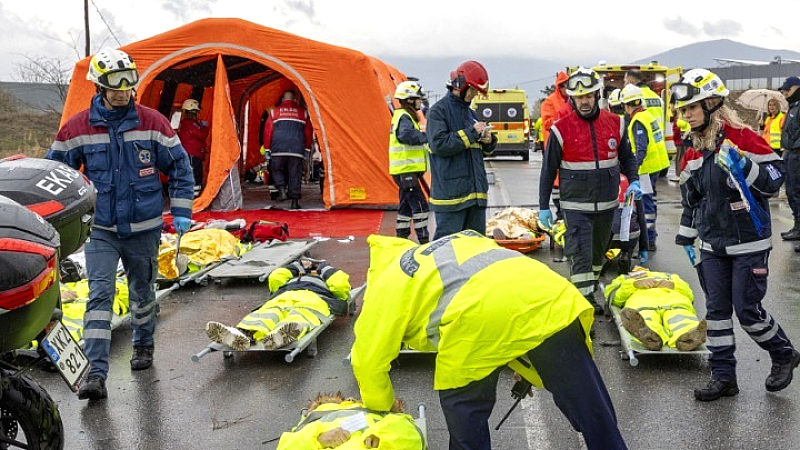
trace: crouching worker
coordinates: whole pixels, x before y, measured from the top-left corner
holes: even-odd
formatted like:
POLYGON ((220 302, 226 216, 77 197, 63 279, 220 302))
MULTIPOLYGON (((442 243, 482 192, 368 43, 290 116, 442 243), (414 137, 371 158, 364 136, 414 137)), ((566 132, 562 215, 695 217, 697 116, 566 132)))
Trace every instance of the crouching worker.
POLYGON ((369 237, 370 265, 362 310, 356 322, 351 362, 365 407, 377 411, 389 411, 395 399, 389 372, 391 362, 398 356, 402 341, 417 350, 437 352, 434 381, 450 435, 450 449, 491 449, 488 420, 495 403, 498 378, 505 365, 519 357, 527 356, 541 379, 537 385, 550 391, 556 404, 584 439, 589 449, 625 449, 612 402, 592 357, 588 333, 593 321, 593 308, 571 283, 542 264, 516 251, 501 248, 493 240, 468 229, 420 246, 404 239, 373 235, 369 237))
POLYGON ((692 351, 706 341, 707 321, 698 319, 693 304, 693 294, 689 285, 677 275, 643 270, 615 278, 605 291, 606 299, 615 306, 621 308, 621 320, 623 327, 649 350, 654 351, 661 350, 664 345, 683 351, 692 351))
POLYGON ((282 434, 277 450, 315 450, 323 448, 335 448, 341 450, 349 450, 378 448, 412 450, 421 450, 425 448, 422 432, 416 425, 414 419, 403 411, 404 407, 402 401, 396 400, 389 412, 378 412, 367 409, 362 403, 352 398, 344 398, 340 392, 333 395, 320 394, 311 403, 298 425, 290 431, 282 434))
POLYGON ((268 283, 271 294, 269 300, 242 319, 234 328, 212 320, 206 324, 207 336, 213 341, 240 351, 249 349, 252 344, 260 342, 266 350, 278 349, 296 341, 318 326, 332 314, 343 315, 347 312, 350 288, 349 275, 343 271, 335 268, 325 261, 301 259, 274 270, 269 276, 268 283))

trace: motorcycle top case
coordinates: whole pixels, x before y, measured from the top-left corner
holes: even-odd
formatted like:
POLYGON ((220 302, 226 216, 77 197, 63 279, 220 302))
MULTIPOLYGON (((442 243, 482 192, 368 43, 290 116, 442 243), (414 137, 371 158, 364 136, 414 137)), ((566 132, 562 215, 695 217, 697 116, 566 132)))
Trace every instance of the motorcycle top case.
POLYGON ((0 196, 0 354, 26 346, 44 329, 51 320, 60 298, 58 275, 58 258, 59 236, 54 227, 38 215, 10 199, 0 196))
POLYGON ((96 197, 96 191, 89 180, 81 173, 64 164, 55 161, 26 157, 21 155, 0 160, 0 195, 6 196, 40 215, 54 226, 61 236, 61 259, 65 258, 82 246, 89 234, 93 219, 96 197))

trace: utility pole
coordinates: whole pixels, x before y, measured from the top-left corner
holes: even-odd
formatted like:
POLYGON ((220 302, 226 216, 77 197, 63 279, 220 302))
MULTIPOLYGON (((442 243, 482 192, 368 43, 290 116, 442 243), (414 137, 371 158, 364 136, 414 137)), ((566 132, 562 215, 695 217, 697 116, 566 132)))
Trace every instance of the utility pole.
POLYGON ((90 46, 90 40, 89 17, 89 0, 84 0, 84 14, 85 36, 85 56, 87 57, 91 55, 90 46))

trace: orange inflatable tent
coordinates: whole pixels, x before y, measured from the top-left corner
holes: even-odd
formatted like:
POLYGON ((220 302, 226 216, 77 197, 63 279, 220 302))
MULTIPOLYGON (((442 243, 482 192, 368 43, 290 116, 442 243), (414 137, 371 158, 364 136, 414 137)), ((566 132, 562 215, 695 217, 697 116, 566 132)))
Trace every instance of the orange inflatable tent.
MULTIPOLYGON (((360 52, 315 41, 239 19, 214 19, 201 20, 120 48, 132 56, 140 72, 137 96, 140 103, 159 110, 168 118, 188 97, 202 100, 200 118, 210 122, 209 153, 206 184, 202 193, 195 201, 195 210, 211 209, 230 210, 242 207, 239 173, 263 162, 259 149, 259 130, 262 113, 276 104, 285 89, 294 89, 301 94, 309 113, 322 155, 325 174, 323 197, 326 208, 361 207, 391 207, 397 204, 397 188, 388 174, 388 133, 391 117, 390 106, 395 86, 406 79, 396 68, 360 52)), ((88 107, 96 89, 86 78, 90 57, 76 63, 61 121, 88 107)))

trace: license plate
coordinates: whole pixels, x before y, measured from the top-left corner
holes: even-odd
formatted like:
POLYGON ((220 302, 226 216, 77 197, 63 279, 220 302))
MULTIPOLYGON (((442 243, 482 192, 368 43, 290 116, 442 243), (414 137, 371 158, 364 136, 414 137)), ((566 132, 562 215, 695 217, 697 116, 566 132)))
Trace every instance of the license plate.
POLYGON ((507 137, 509 139, 516 139, 519 137, 515 134, 508 134, 507 137))
POLYGON ((80 381, 89 368, 89 363, 88 359, 83 352, 68 330, 60 321, 55 321, 52 329, 50 330, 42 341, 42 346, 45 350, 48 356, 71 389, 76 393, 80 381))

